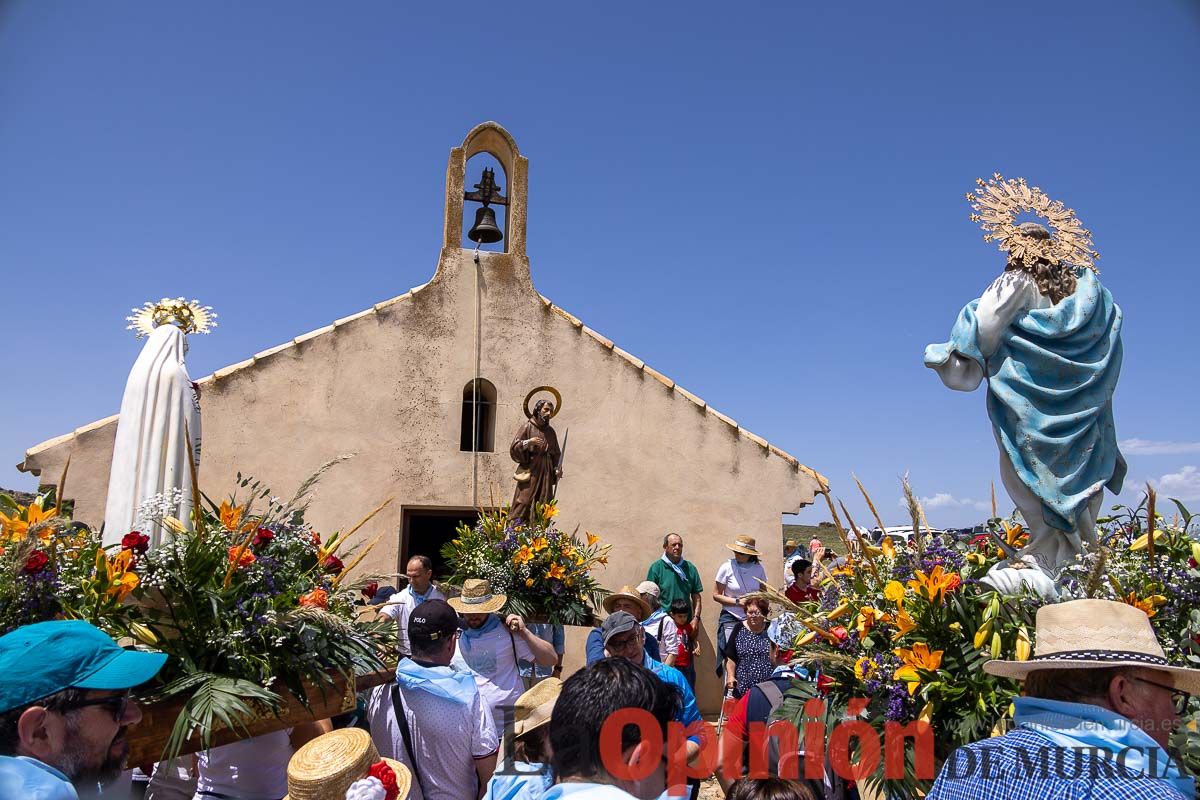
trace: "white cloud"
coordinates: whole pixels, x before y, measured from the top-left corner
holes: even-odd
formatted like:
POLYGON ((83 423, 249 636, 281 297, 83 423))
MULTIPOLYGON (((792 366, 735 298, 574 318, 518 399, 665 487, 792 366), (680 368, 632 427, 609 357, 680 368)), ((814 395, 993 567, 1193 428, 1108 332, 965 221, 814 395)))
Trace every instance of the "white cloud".
POLYGON ((1165 474, 1156 480, 1152 481, 1157 492, 1163 496, 1176 498, 1180 500, 1193 500, 1200 499, 1200 470, 1196 466, 1188 465, 1183 467, 1177 472, 1165 474))
MULTIPOLYGON (((990 509, 990 503, 969 498, 958 498, 947 492, 939 492, 929 496, 918 497, 920 504, 927 512, 937 509, 971 509, 983 511, 990 509)), ((901 508, 907 510, 907 502, 902 496, 898 501, 901 508)))
POLYGON ((1174 441, 1163 441, 1132 438, 1119 441, 1119 447, 1125 454, 1136 455, 1162 455, 1200 453, 1200 442, 1174 441))

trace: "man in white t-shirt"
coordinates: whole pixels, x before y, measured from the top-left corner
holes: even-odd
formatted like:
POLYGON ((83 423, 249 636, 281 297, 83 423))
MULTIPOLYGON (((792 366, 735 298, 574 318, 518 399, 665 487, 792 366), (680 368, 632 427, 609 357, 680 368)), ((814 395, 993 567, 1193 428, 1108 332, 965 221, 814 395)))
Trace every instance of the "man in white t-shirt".
POLYGON ((411 654, 407 631, 411 610, 422 602, 435 599, 445 600, 445 596, 437 587, 432 585, 432 560, 423 555, 414 555, 407 561, 406 574, 409 582, 406 588, 392 596, 390 600, 382 606, 379 612, 382 616, 397 620, 397 646, 401 658, 411 654))
POLYGON ((396 681, 373 689, 368 700, 368 718, 372 739, 380 755, 408 765, 414 777, 408 800, 468 800, 481 798, 496 765, 500 740, 489 708, 480 695, 472 673, 451 668, 458 637, 458 616, 444 600, 430 600, 411 611, 408 632, 414 656, 402 659, 397 667, 396 681))
POLYGON ((519 670, 519 660, 525 660, 544 667, 553 667, 558 659, 552 645, 534 634, 525 625, 521 617, 509 614, 504 620, 497 614, 507 602, 507 595, 493 595, 488 580, 468 579, 464 584, 461 596, 447 601, 463 618, 463 628, 454 664, 473 672, 480 694, 491 709, 498 730, 503 728, 504 708, 512 706, 525 689, 519 670))
POLYGON ((648 634, 654 636, 659 645, 660 661, 668 666, 675 666, 679 642, 678 627, 670 615, 660 606, 660 588, 657 583, 647 580, 639 584, 636 588, 641 597, 652 609, 651 614, 641 621, 641 625, 648 634))

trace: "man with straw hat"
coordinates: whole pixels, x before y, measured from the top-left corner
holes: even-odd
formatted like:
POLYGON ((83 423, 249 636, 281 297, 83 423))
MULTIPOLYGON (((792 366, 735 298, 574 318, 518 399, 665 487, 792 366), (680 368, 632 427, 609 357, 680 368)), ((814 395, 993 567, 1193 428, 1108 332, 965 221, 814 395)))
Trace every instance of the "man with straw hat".
POLYGON ((374 688, 368 699, 368 717, 372 740, 383 755, 403 762, 413 774, 412 800, 468 800, 480 797, 495 768, 499 742, 491 711, 480 695, 473 674, 450 667, 457 646, 459 630, 458 616, 445 600, 430 600, 414 608, 410 617, 408 634, 413 650, 413 657, 401 659, 396 670, 396 682, 374 688))
POLYGON ((719 655, 724 653, 727 640, 734 627, 745 619, 746 615, 741 598, 748 593, 757 592, 768 579, 760 560, 761 553, 756 548, 756 540, 750 535, 739 535, 734 542, 727 545, 734 555, 720 566, 716 574, 713 599, 722 608, 718 621, 716 672, 719 677, 724 677, 724 659, 719 655))
POLYGON ((1191 696, 1200 693, 1200 670, 1169 665, 1146 614, 1134 606, 1110 600, 1086 599, 1042 606, 1037 613, 1034 657, 1024 661, 989 661, 983 665, 987 673, 1024 682, 1024 696, 1014 699, 1014 730, 1002 736, 967 745, 952 754, 930 792, 928 800, 1091 798, 1095 800, 1178 800, 1196 797, 1194 784, 1168 752, 1169 736, 1178 726, 1191 696))
MULTIPOLYGON (((603 608, 610 615, 619 611, 625 611, 642 623, 651 613, 650 607, 635 587, 624 585, 620 590, 609 594, 603 601, 603 608)), ((603 637, 600 627, 596 627, 588 635, 585 646, 586 664, 590 665, 606 657, 603 637)), ((657 641, 653 635, 648 634, 645 638, 644 648, 648 656, 656 661, 660 661, 660 649, 657 641)))
POLYGON ((507 603, 507 595, 493 593, 487 579, 468 579, 464 583, 461 595, 447 601, 462 616, 463 626, 456 663, 474 674, 480 694, 491 709, 498 730, 503 728, 504 709, 512 705, 524 689, 519 662, 523 660, 551 668, 557 663, 557 655, 552 645, 529 630, 520 616, 511 614, 503 619, 497 614, 507 603))
POLYGON ((502 764, 489 783, 483 800, 538 800, 553 783, 553 773, 549 764, 551 753, 548 731, 553 709, 561 691, 563 681, 550 676, 518 697, 513 709, 512 747, 510 752, 505 752, 502 764))
POLYGON ((406 766, 392 759, 380 757, 369 735, 359 728, 346 728, 324 734, 310 741, 295 752, 287 766, 288 793, 283 800, 409 800, 412 783, 411 773, 406 766))

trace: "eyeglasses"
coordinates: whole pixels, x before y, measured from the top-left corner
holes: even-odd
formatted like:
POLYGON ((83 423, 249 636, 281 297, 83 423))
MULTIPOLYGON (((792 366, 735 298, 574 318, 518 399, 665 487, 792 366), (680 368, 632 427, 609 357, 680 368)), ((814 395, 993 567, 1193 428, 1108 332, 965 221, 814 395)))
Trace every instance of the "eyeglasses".
POLYGON ((1131 675, 1133 680, 1154 686, 1169 691, 1177 714, 1182 715, 1186 712, 1191 698, 1190 694, 1174 687, 1131 675))
POLYGON ((91 706, 104 706, 113 717, 114 722, 119 723, 124 717, 131 701, 130 691, 120 694, 76 702, 64 708, 63 711, 69 711, 91 706))

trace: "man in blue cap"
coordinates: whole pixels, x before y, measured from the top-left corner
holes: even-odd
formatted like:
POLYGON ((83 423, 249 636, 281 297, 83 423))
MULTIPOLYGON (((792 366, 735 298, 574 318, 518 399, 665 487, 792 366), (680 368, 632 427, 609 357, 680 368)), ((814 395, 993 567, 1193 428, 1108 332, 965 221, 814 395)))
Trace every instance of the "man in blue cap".
POLYGON ((96 786, 115 778, 124 767, 129 749, 125 736, 127 729, 141 720, 142 713, 130 697, 130 689, 155 677, 167 658, 165 654, 124 650, 97 627, 82 621, 52 621, 23 626, 0 638, 0 798, 21 798, 25 800, 78 800, 77 788, 94 790, 96 786))

